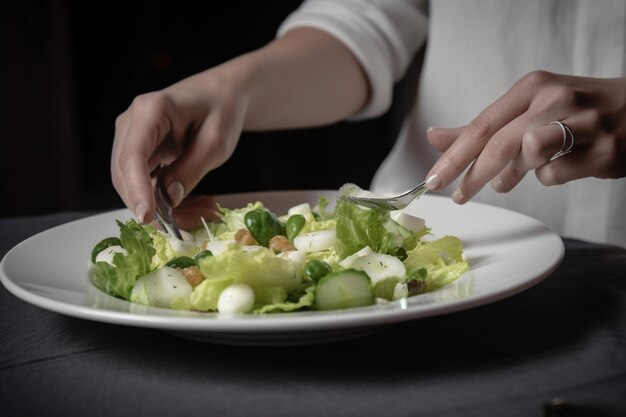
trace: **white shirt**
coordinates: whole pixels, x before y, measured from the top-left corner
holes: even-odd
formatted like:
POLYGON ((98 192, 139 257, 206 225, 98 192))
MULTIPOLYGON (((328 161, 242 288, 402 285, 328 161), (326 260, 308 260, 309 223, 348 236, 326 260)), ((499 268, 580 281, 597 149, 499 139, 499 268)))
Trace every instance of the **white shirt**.
MULTIPOLYGON (((430 126, 454 127, 466 124, 511 87, 513 83, 529 72, 541 69, 558 73, 598 77, 622 77, 625 70, 626 4, 625 0, 436 0, 428 4, 417 0, 308 0, 281 25, 279 35, 295 27, 310 26, 327 31, 344 43, 361 63, 369 79, 372 93, 369 103, 357 118, 379 116, 388 109, 392 98, 393 83, 402 77, 416 51, 427 43, 426 55, 421 71, 416 103, 408 115, 396 144, 379 169, 371 185, 373 191, 404 191, 423 179, 440 155, 426 141, 426 129, 430 126)), ((558 186, 545 187, 530 173, 510 193, 498 194, 487 185, 473 200, 508 208, 536 218, 563 236, 626 246, 626 179, 606 180, 587 178, 558 186)))

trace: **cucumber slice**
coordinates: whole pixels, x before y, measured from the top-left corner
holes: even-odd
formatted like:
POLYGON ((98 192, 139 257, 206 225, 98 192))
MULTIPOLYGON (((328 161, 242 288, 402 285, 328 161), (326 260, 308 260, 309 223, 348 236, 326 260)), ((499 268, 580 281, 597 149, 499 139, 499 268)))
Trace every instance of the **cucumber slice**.
POLYGON ((320 279, 316 287, 314 308, 318 310, 329 310, 350 308, 371 305, 375 303, 375 298, 370 279, 364 272, 349 269, 343 271, 331 273, 320 279))

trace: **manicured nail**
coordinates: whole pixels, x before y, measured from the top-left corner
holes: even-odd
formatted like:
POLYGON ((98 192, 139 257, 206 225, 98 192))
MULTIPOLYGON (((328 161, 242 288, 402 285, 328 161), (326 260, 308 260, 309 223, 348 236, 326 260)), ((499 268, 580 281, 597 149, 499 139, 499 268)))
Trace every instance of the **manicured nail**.
POLYGON ((495 191, 500 193, 503 192, 503 182, 501 178, 497 177, 492 180, 491 185, 492 187, 495 191))
POLYGON ((174 182, 169 185, 167 189, 167 193, 171 203, 174 207, 178 206, 181 202, 183 198, 184 194, 184 188, 180 182, 174 182))
POLYGON ((143 224, 146 213, 146 211, 145 206, 141 203, 139 203, 136 207, 135 212, 135 216, 138 223, 143 224))
POLYGON ((456 189, 452 195, 452 197, 453 201, 458 204, 462 204, 464 203, 463 199, 464 199, 463 195, 460 189, 456 189))
POLYGON ((426 181, 426 185, 429 190, 434 190, 438 189, 441 185, 441 179, 437 176, 439 175, 435 174, 429 177, 428 177, 426 181))

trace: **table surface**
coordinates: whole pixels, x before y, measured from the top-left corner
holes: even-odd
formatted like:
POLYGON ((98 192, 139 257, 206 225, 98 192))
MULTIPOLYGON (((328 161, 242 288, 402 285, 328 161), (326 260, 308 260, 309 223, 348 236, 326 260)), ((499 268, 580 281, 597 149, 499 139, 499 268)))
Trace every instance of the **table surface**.
MULTIPOLYGON (((145 415, 210 416, 486 416, 626 416, 626 249, 567 239, 564 261, 552 276, 529 290, 502 301, 458 313, 407 322, 364 337, 330 344, 292 347, 233 347, 189 341, 160 331, 99 323, 59 315, 22 302, 0 285, 0 415, 93 416, 145 415)), ((40 231, 93 213, 62 213, 37 217, 0 219, 0 257, 20 241, 40 231)))

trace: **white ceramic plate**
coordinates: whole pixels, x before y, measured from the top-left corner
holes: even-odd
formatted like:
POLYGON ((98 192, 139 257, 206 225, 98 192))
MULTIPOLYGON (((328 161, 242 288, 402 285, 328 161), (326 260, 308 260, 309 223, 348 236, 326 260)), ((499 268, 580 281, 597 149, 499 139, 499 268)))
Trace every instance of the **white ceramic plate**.
MULTIPOLYGON (((564 247, 561 238, 535 219, 507 210, 477 203, 458 206, 446 198, 427 195, 410 205, 405 211, 426 219, 435 237, 451 234, 461 238, 465 246, 465 253, 472 269, 456 282, 435 292, 412 297, 407 300, 361 308, 322 312, 303 312, 286 314, 229 316, 208 313, 186 312, 140 306, 108 296, 95 288, 88 280, 90 252, 94 245, 104 237, 119 235, 115 220, 126 220, 132 215, 126 210, 118 210, 82 219, 53 228, 27 239, 8 252, 0 264, 0 280, 9 291, 27 302, 55 312, 85 319, 117 324, 161 329, 187 338, 218 343, 256 345, 283 345, 316 343, 358 336, 390 324, 458 311, 499 300, 529 288, 545 278, 557 268, 564 254, 564 247)), ((217 198, 223 206, 233 208, 258 200, 277 213, 284 214, 290 206, 304 202, 315 204, 322 195, 332 199, 336 196, 334 191, 283 191, 224 195, 217 198)))

